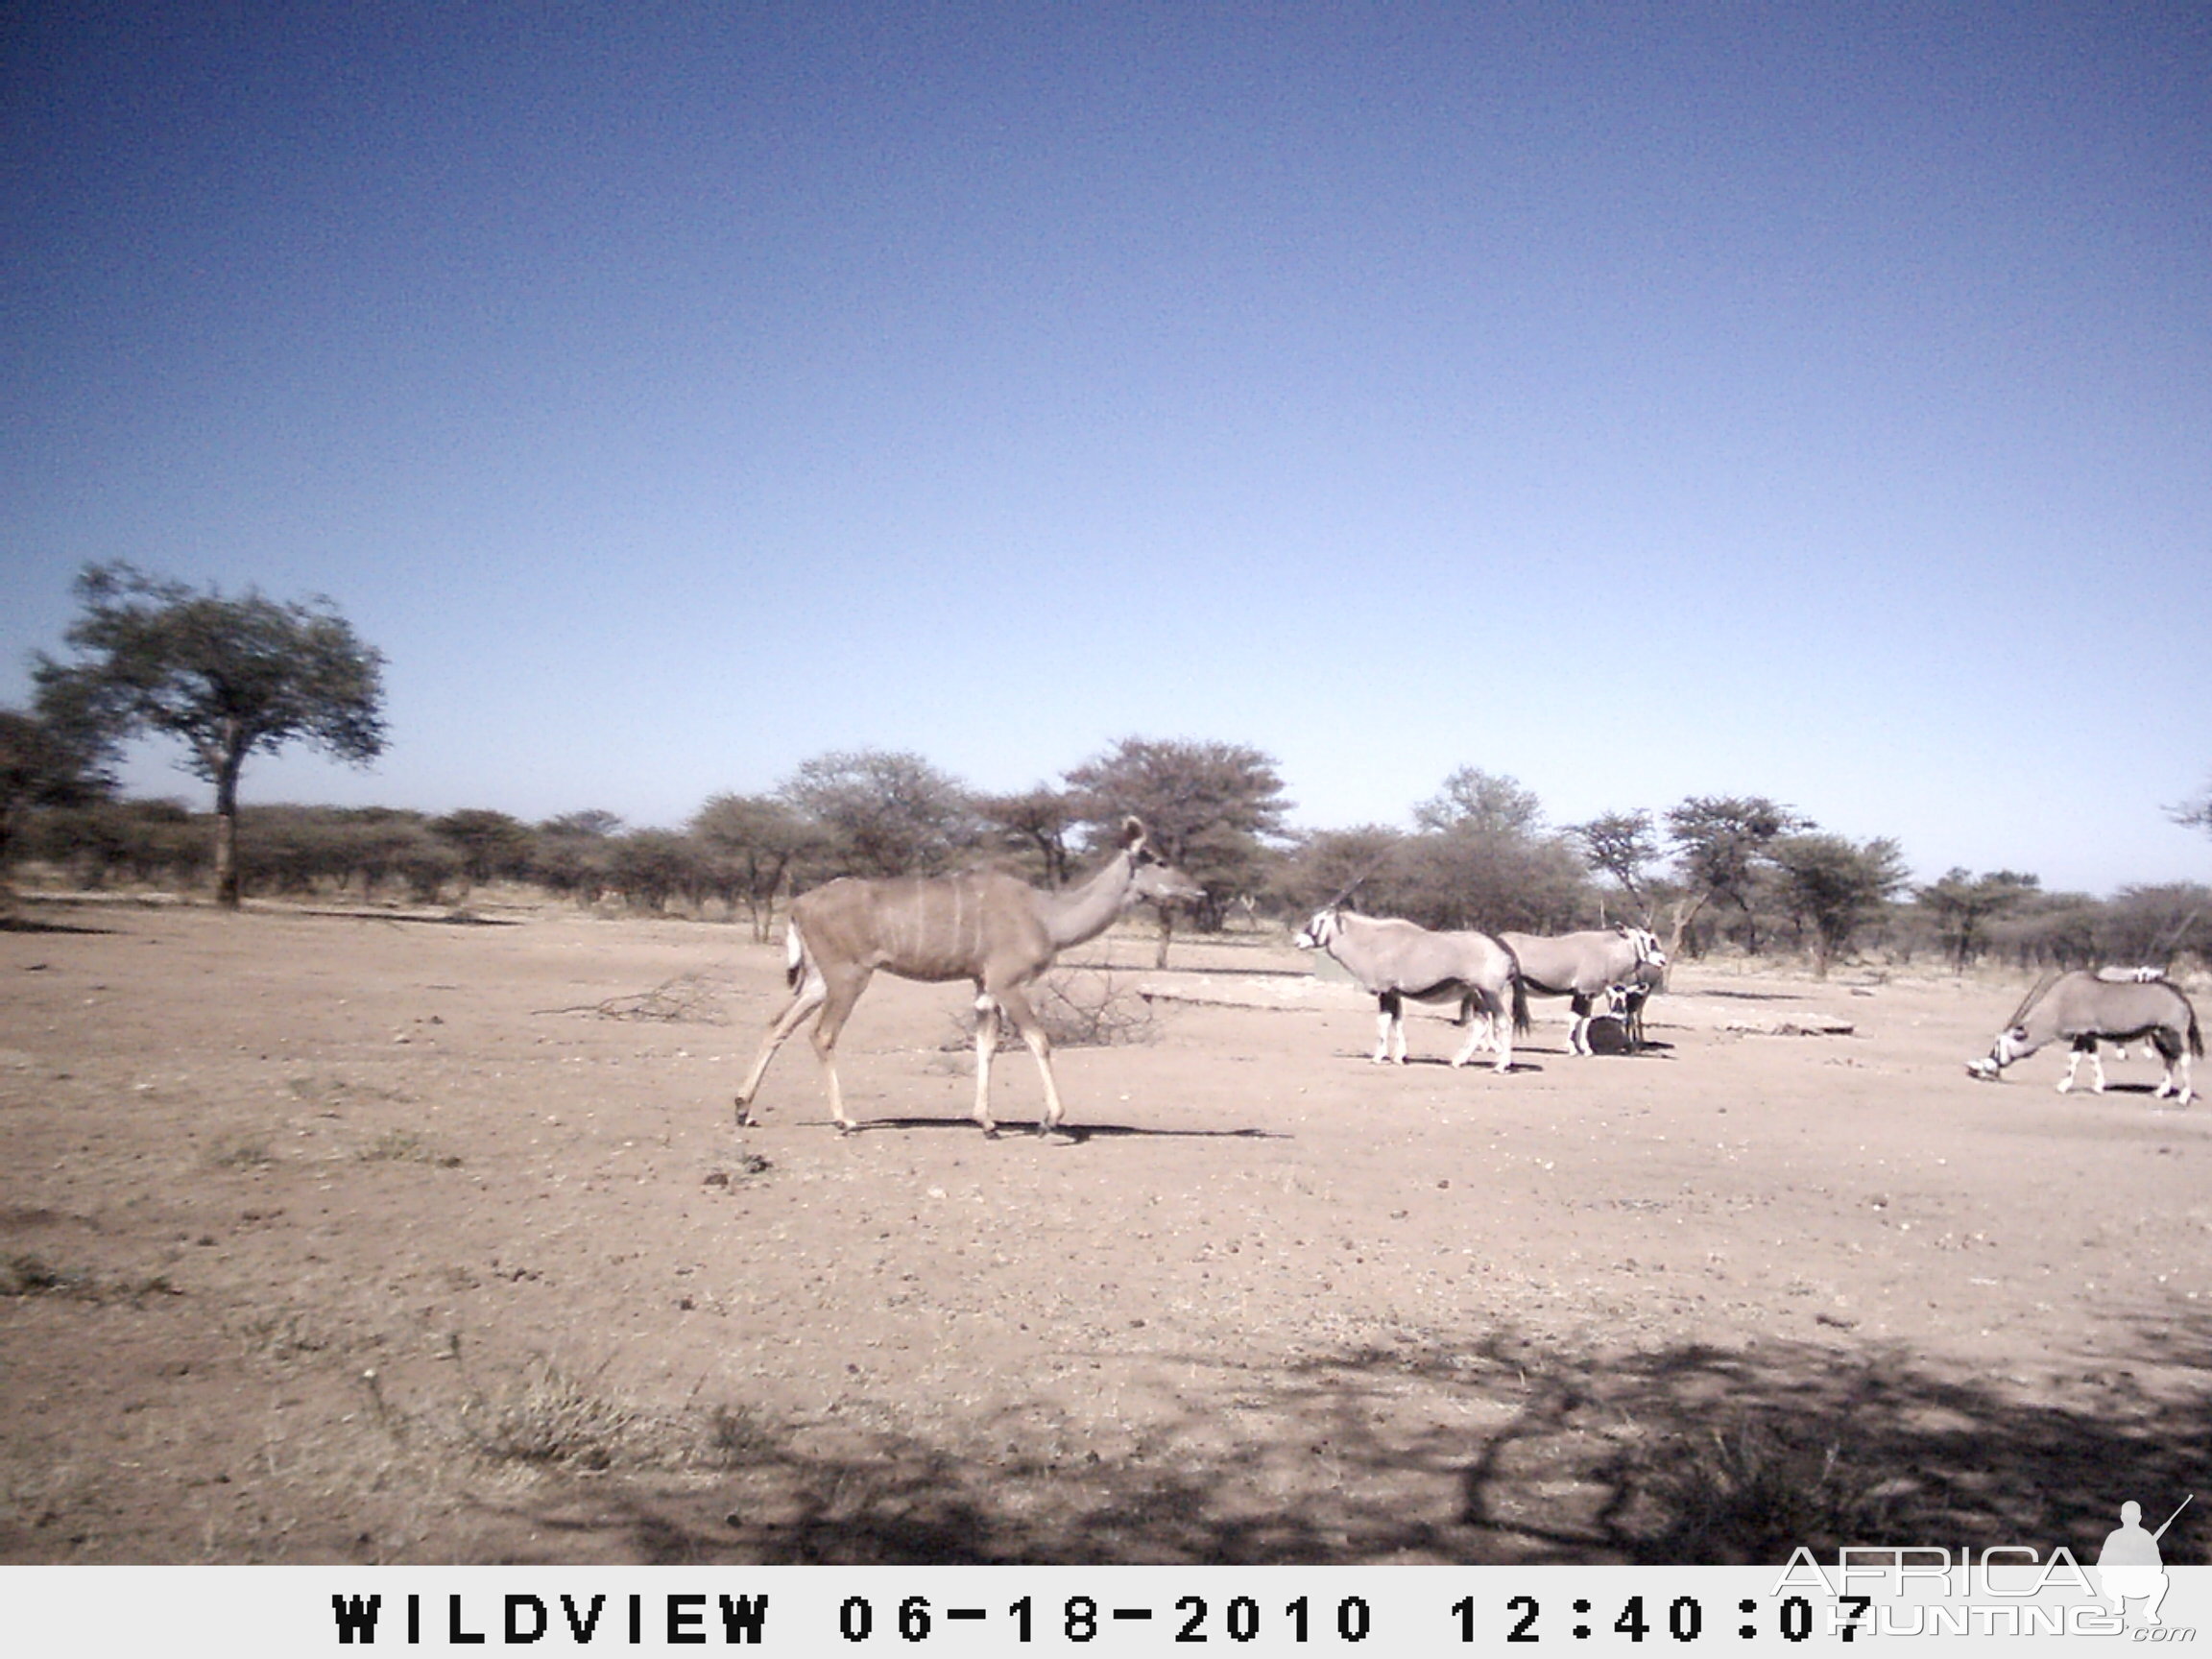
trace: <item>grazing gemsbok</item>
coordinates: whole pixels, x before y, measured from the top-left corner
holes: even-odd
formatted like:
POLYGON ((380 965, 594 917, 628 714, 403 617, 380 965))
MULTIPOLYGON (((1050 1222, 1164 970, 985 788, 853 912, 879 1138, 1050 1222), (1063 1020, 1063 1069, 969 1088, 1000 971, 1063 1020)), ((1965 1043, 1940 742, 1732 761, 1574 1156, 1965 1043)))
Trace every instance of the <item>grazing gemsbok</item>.
POLYGON ((1063 892, 1042 892, 1002 872, 970 872, 944 878, 837 878, 796 899, 791 906, 786 934, 786 975, 794 999, 777 1020, 735 1100, 738 1126, 754 1122, 750 1108, 770 1061, 798 1024, 820 1010, 810 1034, 822 1069, 832 1115, 842 1134, 856 1128, 845 1113, 833 1053, 839 1032, 875 970, 931 983, 970 978, 977 989, 975 1119, 990 1137, 998 1134, 989 1110, 990 1067, 998 1041, 1000 1013, 1010 1019, 1039 1064, 1046 1102, 1040 1135, 1056 1129, 1064 1117, 1049 1060, 1049 1040, 1028 998, 1028 988, 1051 967, 1059 951, 1097 936, 1140 900, 1196 900, 1203 888, 1156 855, 1138 818, 1126 819, 1120 844, 1107 863, 1083 884, 1063 892))
MULTIPOLYGON (((1513 952, 1493 936, 1479 932, 1434 932, 1404 920, 1367 918, 1337 906, 1318 911, 1294 939, 1299 949, 1325 950, 1379 999, 1378 1041, 1373 1062, 1406 1064, 1403 999, 1458 1003, 1458 1018, 1470 1026, 1467 1042, 1450 1064, 1464 1067, 1482 1043, 1485 1026, 1504 1034, 1509 1011, 1511 1032, 1527 1032, 1528 1023, 1527 997, 1513 952)), ((1510 1034, 1498 1037, 1497 1071, 1510 1071, 1512 1060, 1510 1034)))
POLYGON ((1575 1054, 1593 1053, 1586 1035, 1596 1000, 1615 985, 1646 982, 1641 970, 1664 971, 1668 960, 1656 935, 1644 928, 1619 926, 1611 928, 1581 931, 1551 937, 1507 932, 1499 937, 1514 952, 1530 995, 1571 998, 1570 1048, 1575 1054))
POLYGON ((2068 1040, 2072 1051, 2066 1075, 2057 1086, 2060 1092, 2071 1091, 2080 1060, 2086 1055, 2093 1064, 2094 1089, 2101 1094, 2105 1084, 2096 1045, 2102 1040, 2118 1044, 2148 1039, 2165 1063, 2165 1075, 2155 1093, 2160 1098, 2176 1094, 2184 1107, 2194 1098, 2190 1058, 2203 1056, 2204 1046, 2197 1014, 2187 996, 2164 977, 2110 979, 2102 973, 2076 971, 2038 982, 1995 1039, 1990 1055, 1967 1063, 1970 1075, 1995 1081, 2002 1070, 2055 1040, 2068 1040))

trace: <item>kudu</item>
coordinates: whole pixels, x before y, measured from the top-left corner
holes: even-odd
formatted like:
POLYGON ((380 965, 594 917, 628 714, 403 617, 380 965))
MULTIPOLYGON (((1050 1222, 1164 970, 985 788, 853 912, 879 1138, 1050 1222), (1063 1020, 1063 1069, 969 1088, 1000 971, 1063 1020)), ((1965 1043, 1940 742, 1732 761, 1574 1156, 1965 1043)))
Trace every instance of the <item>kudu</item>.
POLYGON ((1333 905, 1318 911, 1294 939, 1300 949, 1324 950, 1379 1000, 1378 1042, 1373 1062, 1406 1064, 1403 998, 1434 1003, 1457 1003, 1459 1019, 1469 1025, 1468 1040, 1450 1064, 1463 1067, 1483 1043, 1486 1025, 1496 1036, 1498 1072, 1511 1070, 1511 1033, 1528 1029, 1527 999, 1513 952, 1492 936, 1479 932, 1434 932, 1404 920, 1368 918, 1333 905))
POLYGON ((2056 1088, 2070 1092, 2082 1057, 2092 1061, 2095 1092, 2103 1093, 2105 1080, 2097 1048, 2100 1040, 2120 1044, 2148 1039, 2165 1063, 2165 1074, 2155 1093, 2160 1099, 2174 1094, 2184 1107, 2192 1100, 2191 1059, 2204 1055, 2203 1042, 2196 1011, 2187 997, 2168 979, 2128 970, 2127 978, 2110 978, 2111 969, 2094 973, 2077 970, 2038 983, 1994 1040, 1990 1055, 1967 1063, 1970 1075, 1994 1082, 2003 1069, 2056 1039, 2068 1040, 2072 1050, 2067 1072, 2056 1088))
POLYGON ((1646 970, 1664 972, 1668 959, 1655 934, 1642 927, 1618 926, 1546 937, 1509 931, 1499 936, 1517 957, 1530 995, 1569 998, 1573 1017, 1569 1036, 1571 1052, 1585 1055, 1594 1052, 1586 1038, 1596 1000, 1617 986, 1650 985, 1646 970))
POLYGON ((970 872, 944 878, 838 878, 793 901, 786 928, 786 977, 794 998, 775 1022, 735 1100, 738 1126, 754 1122, 750 1106, 776 1051, 809 1015, 817 1016, 809 1037, 820 1061, 832 1115, 842 1134, 857 1127, 845 1113, 833 1053, 839 1032, 877 969, 920 981, 973 980, 977 992, 975 1118, 989 1137, 998 1135, 989 1108, 991 1061, 1000 1040, 999 1015, 1009 1018, 1039 1064, 1046 1103, 1040 1135, 1056 1130, 1065 1116, 1049 1061, 1050 1042, 1029 999, 1029 989, 1052 965, 1059 951, 1095 937, 1140 900, 1189 901, 1203 896, 1199 884, 1157 856, 1140 820, 1126 819, 1119 846, 1102 868, 1081 885, 1063 892, 1043 892, 1003 872, 970 872))

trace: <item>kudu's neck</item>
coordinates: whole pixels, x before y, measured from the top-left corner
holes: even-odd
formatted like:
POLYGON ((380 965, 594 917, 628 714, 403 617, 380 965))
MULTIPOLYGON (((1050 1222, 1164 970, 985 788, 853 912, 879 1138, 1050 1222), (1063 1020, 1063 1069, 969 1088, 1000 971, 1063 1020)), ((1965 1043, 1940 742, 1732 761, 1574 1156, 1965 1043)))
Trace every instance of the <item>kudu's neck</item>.
POLYGON ((1085 943, 1106 929, 1132 903, 1136 866, 1127 850, 1117 852, 1100 870, 1081 885, 1059 893, 1040 894, 1040 915, 1056 949, 1085 943))

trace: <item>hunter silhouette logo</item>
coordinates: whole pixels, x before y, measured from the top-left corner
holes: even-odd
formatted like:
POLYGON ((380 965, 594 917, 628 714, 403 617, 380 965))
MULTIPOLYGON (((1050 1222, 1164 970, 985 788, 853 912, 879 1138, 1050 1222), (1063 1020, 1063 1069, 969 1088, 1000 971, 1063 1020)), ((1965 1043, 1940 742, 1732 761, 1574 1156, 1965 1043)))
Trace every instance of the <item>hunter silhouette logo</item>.
POLYGON ((2097 1561, 2098 1576, 2115 1616, 2125 1619, 2128 1600, 2143 1599, 2143 1622, 2151 1626, 2160 1624, 2157 1610, 2170 1585, 2157 1543, 2193 1500, 2191 1493, 2154 1533, 2142 1528, 2140 1505, 2131 1501, 2125 1503, 2120 1512, 2121 1526, 2106 1536, 2097 1561))

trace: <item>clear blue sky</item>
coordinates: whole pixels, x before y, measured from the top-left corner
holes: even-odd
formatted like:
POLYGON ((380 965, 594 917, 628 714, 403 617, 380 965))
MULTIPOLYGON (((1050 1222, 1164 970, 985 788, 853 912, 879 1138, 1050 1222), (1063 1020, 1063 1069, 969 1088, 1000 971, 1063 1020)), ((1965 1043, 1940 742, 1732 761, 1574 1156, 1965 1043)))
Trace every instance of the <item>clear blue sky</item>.
MULTIPOLYGON (((387 657, 391 752, 369 774, 290 757, 249 769, 246 799, 617 812, 634 824, 681 824, 711 792, 762 790, 827 749, 908 748, 983 789, 1046 781, 1125 735, 1233 739, 1276 757, 1303 825, 1401 822, 1460 764, 1518 777, 1560 822, 1711 792, 1769 794, 1850 836, 1896 835, 1916 870, 2025 868, 2057 888, 2212 878, 2212 842, 2162 814, 2212 777, 2204 674, 2212 623, 2212 11, 2200 4, 1111 5, 81 5, 7 8, 0 223, 0 703, 27 697, 29 653, 60 646, 77 567, 98 558, 282 598, 325 592, 387 657)), ((130 773, 141 792, 204 794, 151 746, 130 773)))

